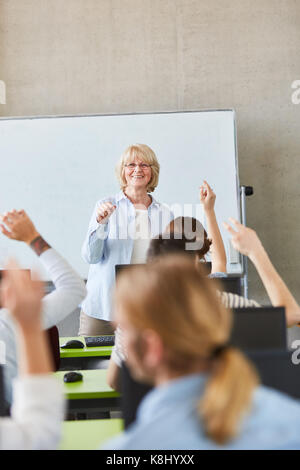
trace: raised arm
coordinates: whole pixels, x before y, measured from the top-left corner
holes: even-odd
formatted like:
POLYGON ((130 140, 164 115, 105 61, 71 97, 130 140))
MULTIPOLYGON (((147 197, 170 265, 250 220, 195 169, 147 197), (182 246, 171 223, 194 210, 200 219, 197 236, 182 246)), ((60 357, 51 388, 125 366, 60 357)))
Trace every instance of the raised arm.
POLYGON ((91 218, 86 237, 82 247, 81 253, 83 258, 87 263, 92 264, 97 264, 102 260, 104 251, 104 245, 108 235, 108 226, 109 218, 116 208, 116 206, 108 201, 101 203, 97 203, 91 218))
POLYGON ((213 191, 205 180, 203 184, 200 188, 200 201, 203 206, 207 224, 207 231, 208 237, 212 240, 211 251, 211 256, 212 268, 211 273, 222 272, 226 273, 227 269, 227 261, 226 254, 221 234, 219 228, 214 209, 216 197, 215 193, 213 191))
POLYGON ((43 298, 42 305, 42 315, 44 328, 49 328, 55 325, 61 321, 68 315, 75 310, 86 295, 86 290, 84 282, 65 260, 45 241, 38 231, 29 217, 24 210, 18 211, 14 210, 5 214, 0 217, 3 223, 0 228, 4 235, 13 240, 23 241, 39 256, 55 287, 54 291, 43 298))
POLYGON ((277 272, 273 265, 260 240, 255 231, 241 224, 233 218, 228 219, 234 227, 234 230, 228 223, 224 223, 225 227, 232 236, 232 244, 234 248, 244 255, 248 256, 253 263, 264 285, 273 306, 281 306, 285 307, 286 313, 286 320, 289 327, 296 325, 300 322, 300 307, 284 282, 277 272))
POLYGON ((52 365, 47 338, 41 327, 41 312, 43 289, 41 283, 31 281, 29 274, 20 271, 14 262, 7 266, 8 271, 4 275, 4 279, 1 286, 1 298, 3 306, 9 310, 16 324, 16 337, 18 346, 19 366, 19 378, 14 385, 14 397, 12 409, 12 418, 0 419, 0 449, 51 449, 56 447, 59 441, 61 433, 61 425, 64 415, 64 401, 62 391, 59 382, 51 375, 52 365))

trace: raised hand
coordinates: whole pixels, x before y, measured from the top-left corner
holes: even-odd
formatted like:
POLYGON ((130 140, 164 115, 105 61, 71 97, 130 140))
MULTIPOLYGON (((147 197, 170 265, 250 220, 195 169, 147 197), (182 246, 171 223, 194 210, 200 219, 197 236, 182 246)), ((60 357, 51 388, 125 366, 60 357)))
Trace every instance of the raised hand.
POLYGON ((1 283, 1 306, 7 308, 20 326, 24 329, 32 331, 41 328, 40 312, 41 310, 41 301, 44 294, 43 286, 41 282, 31 280, 29 272, 22 271, 16 262, 12 260, 7 265, 3 274, 3 279, 1 283))
POLYGON ((4 223, 0 225, 0 229, 3 234, 8 238, 24 242, 30 244, 39 234, 31 220, 24 210, 17 211, 15 209, 0 216, 0 220, 4 223))
POLYGON ((203 204, 204 208, 205 211, 209 211, 214 210, 215 200, 216 200, 216 196, 212 189, 206 181, 204 179, 203 185, 201 185, 200 189, 200 193, 199 195, 201 204, 203 204))
POLYGON ((254 230, 247 227, 240 223, 234 218, 229 218, 229 220, 234 227, 234 229, 226 222, 223 224, 226 229, 232 236, 231 241, 234 248, 244 255, 251 257, 256 251, 262 248, 261 242, 259 238, 254 230))
POLYGON ((116 208, 117 207, 110 202, 107 202, 102 204, 98 207, 97 212, 96 218, 97 222, 101 224, 105 224, 108 220, 109 218, 115 210, 116 208))

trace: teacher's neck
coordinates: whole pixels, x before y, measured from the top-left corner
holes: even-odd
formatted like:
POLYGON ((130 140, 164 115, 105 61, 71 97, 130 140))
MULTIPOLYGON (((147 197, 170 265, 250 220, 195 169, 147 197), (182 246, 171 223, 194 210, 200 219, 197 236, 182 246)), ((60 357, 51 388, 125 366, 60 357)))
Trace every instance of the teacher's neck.
POLYGON ((147 193, 146 188, 134 188, 129 186, 125 188, 124 193, 132 203, 135 207, 138 206, 142 209, 144 208, 147 209, 151 203, 152 202, 152 198, 147 193))

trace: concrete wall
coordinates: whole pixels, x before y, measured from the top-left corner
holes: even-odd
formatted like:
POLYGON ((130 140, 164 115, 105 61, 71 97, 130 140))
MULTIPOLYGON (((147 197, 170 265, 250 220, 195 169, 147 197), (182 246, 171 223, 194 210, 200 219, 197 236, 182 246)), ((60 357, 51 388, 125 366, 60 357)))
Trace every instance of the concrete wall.
MULTIPOLYGON (((300 0, 167 0, 0 0, 0 79, 7 83, 7 105, 0 105, 0 116, 11 116, 89 113, 108 113, 233 107, 237 110, 240 176, 241 184, 254 185, 255 195, 248 200, 248 224, 258 231, 274 263, 300 302, 300 217, 298 206, 300 194, 299 175, 300 140, 299 135, 300 107, 291 103, 291 83, 300 77, 300 0)), ((250 267, 250 295, 262 301, 267 299, 254 270, 250 267)))

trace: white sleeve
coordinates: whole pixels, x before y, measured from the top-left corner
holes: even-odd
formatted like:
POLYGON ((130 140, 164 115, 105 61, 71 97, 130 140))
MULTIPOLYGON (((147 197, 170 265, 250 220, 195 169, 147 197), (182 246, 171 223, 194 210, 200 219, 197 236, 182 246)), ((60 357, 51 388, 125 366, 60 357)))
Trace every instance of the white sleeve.
POLYGON ((61 386, 57 379, 50 375, 33 375, 18 379, 14 383, 14 388, 12 412, 11 418, 0 418, 0 450, 11 450, 13 449, 28 450, 32 449, 37 450, 56 449, 59 444, 61 437, 62 422, 64 418, 65 406, 63 394, 61 386))
POLYGON ((116 327, 118 328, 115 331, 115 344, 112 350, 111 357, 111 358, 120 369, 123 362, 126 360, 126 354, 123 347, 122 334, 120 327, 116 327))
POLYGON ((43 327, 47 329, 55 325, 64 319, 68 315, 75 310, 82 301, 86 295, 86 290, 84 282, 79 276, 64 259, 64 258, 52 248, 47 250, 40 256, 40 260, 49 274, 56 289, 52 292, 44 297, 42 301, 42 309, 43 327))
POLYGON ((101 200, 102 201, 97 202, 90 221, 87 234, 81 250, 82 257, 87 263, 92 264, 97 264, 102 260, 104 252, 105 240, 107 239, 109 230, 109 221, 105 224, 99 224, 96 219, 97 214, 97 210, 101 203, 106 202, 101 200))

